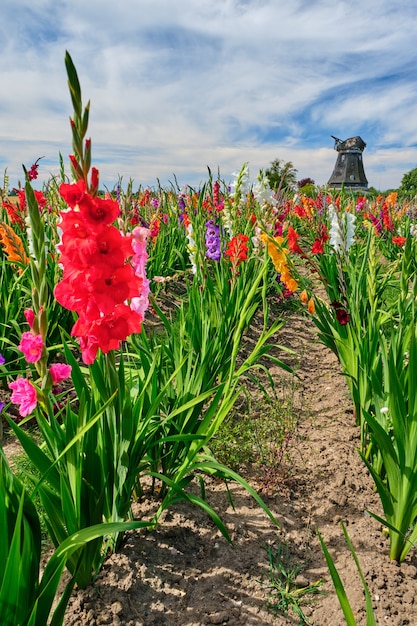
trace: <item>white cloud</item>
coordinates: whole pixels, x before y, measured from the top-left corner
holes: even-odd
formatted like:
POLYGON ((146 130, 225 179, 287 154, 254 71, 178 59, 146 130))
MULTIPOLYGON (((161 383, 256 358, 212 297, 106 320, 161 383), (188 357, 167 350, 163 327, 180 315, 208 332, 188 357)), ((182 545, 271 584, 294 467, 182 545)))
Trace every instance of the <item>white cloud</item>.
POLYGON ((68 120, 71 110, 64 63, 65 50, 69 50, 77 68, 85 101, 91 99, 90 134, 93 141, 93 153, 104 183, 112 186, 119 174, 140 184, 166 183, 175 173, 183 183, 197 184, 206 177, 206 166, 220 170, 226 179, 247 160, 254 175, 276 158, 291 160, 302 178, 309 175, 321 185, 328 181, 336 158, 330 134, 345 138, 359 133, 368 144, 363 158, 369 184, 381 188, 397 187, 404 173, 417 165, 416 60, 414 27, 417 9, 405 0, 394 3, 383 0, 316 0, 281 3, 272 0, 121 0, 115 4, 81 0, 3 0, 0 33, 3 44, 0 113, 0 170, 7 166, 14 185, 21 176, 21 166, 45 155, 42 166, 46 172, 57 171, 59 151, 66 157, 72 148, 68 120))

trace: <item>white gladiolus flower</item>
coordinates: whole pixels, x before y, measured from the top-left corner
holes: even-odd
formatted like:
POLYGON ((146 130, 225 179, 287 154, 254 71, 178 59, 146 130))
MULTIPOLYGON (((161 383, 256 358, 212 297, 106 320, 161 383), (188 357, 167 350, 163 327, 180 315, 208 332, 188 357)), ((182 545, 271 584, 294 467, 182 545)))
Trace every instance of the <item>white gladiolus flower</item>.
POLYGON ((328 210, 328 214, 331 221, 331 227, 329 232, 330 238, 330 244, 336 252, 339 252, 340 248, 344 248, 347 252, 354 242, 354 226, 356 218, 354 214, 346 212, 342 213, 338 212, 334 205, 330 204, 328 210))
POLYGON ((193 237, 193 228, 191 222, 186 229, 186 234, 188 242, 187 247, 189 253, 189 257, 192 268, 192 274, 196 274, 197 270, 196 261, 197 246, 193 237))
POLYGON ((258 175, 257 180, 253 188, 253 194, 256 201, 262 206, 266 205, 270 205, 274 206, 277 204, 277 200, 274 196, 274 191, 270 188, 269 183, 268 177, 264 175, 263 171, 261 170, 258 175))
POLYGON ((337 253, 343 245, 343 232, 342 225, 340 222, 339 215, 337 211, 333 205, 329 205, 328 214, 331 220, 331 227, 329 232, 330 238, 330 244, 337 253))
POLYGON ((354 214, 350 213, 345 213, 346 225, 346 250, 349 250, 351 246, 354 242, 354 225, 356 220, 356 216, 354 214))
POLYGON ((220 213, 221 220, 224 228, 230 237, 231 239, 233 236, 233 226, 231 214, 229 208, 225 206, 223 210, 220 213))

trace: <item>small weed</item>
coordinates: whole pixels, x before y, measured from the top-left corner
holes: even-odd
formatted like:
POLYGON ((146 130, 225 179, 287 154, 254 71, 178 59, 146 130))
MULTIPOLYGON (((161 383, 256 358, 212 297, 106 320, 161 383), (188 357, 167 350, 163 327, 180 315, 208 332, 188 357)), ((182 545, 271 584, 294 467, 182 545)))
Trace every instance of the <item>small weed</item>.
POLYGON ((287 448, 297 423, 296 412, 292 403, 278 398, 253 400, 248 395, 245 401, 233 411, 224 422, 215 439, 211 441, 210 447, 217 459, 236 471, 240 471, 242 467, 249 464, 253 465, 263 492, 268 496, 272 496, 277 486, 289 472, 287 466, 289 460, 287 448))
POLYGON ((280 612, 287 615, 290 609, 299 617, 299 626, 304 626, 310 624, 300 605, 313 602, 311 596, 321 593, 320 588, 324 581, 320 580, 304 586, 297 585, 297 578, 302 570, 302 567, 293 562, 289 553, 288 543, 286 543, 284 549, 281 543, 275 550, 270 545, 266 549, 269 561, 269 583, 260 583, 269 589, 269 596, 266 604, 268 609, 273 610, 275 616, 280 612))

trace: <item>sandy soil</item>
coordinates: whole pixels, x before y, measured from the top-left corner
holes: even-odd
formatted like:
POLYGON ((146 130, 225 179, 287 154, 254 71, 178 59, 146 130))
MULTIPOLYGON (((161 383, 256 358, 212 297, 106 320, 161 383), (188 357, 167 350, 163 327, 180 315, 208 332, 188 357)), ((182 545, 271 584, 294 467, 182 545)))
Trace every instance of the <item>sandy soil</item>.
MULTIPOLYGON (((293 315, 276 340, 298 351, 298 357, 290 357, 300 379, 293 399, 300 420, 287 445, 285 460, 272 474, 267 493, 262 488, 263 479, 253 466, 243 469, 242 474, 258 489, 279 521, 280 529, 276 528, 241 487, 231 484, 235 510, 230 505, 223 483, 213 480, 208 483, 208 499, 227 523, 234 542, 231 547, 201 511, 183 503, 168 511, 161 525, 153 533, 141 532, 129 533, 120 552, 107 560, 95 583, 87 589, 75 591, 67 610, 65 626, 97 626, 107 624, 115 626, 199 626, 224 623, 229 626, 296 625, 305 623, 290 609, 286 615, 267 608, 269 572, 267 550, 288 545, 291 559, 302 568, 296 582, 302 587, 323 579, 322 594, 311 597, 313 602, 301 605, 309 623, 315 626, 337 626, 345 624, 316 535, 317 528, 327 543, 343 581, 359 625, 366 625, 363 593, 358 574, 343 537, 340 521, 344 521, 356 550, 372 596, 378 624, 392 626, 417 624, 416 582, 417 560, 413 553, 402 565, 391 562, 388 555, 389 545, 380 525, 367 513, 368 508, 381 516, 382 510, 371 480, 357 453, 359 439, 345 382, 335 357, 315 340, 313 324, 300 316, 293 315)), ((156 504, 145 497, 135 505, 135 515, 140 518, 151 511, 156 504)), ((288 391, 288 380, 278 368, 270 371, 281 387, 284 396, 288 391)))

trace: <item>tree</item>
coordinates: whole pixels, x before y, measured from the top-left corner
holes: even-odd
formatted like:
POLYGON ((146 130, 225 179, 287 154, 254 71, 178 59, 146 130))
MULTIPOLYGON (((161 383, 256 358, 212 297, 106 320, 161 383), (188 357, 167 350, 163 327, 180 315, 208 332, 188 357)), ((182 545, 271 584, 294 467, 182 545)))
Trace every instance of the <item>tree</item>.
POLYGON ((400 195, 404 197, 409 197, 417 195, 417 167, 404 174, 399 189, 400 195))
POLYGON ((271 163, 271 167, 266 170, 265 174, 268 178, 270 187, 276 192, 281 192, 285 193, 294 191, 297 185, 297 174, 298 170, 294 168, 292 162, 285 162, 280 159, 276 159, 271 163))
POLYGON ((297 182, 298 190, 300 193, 308 197, 313 198, 317 197, 317 189, 315 185, 315 181, 309 177, 307 177, 302 179, 297 182))

